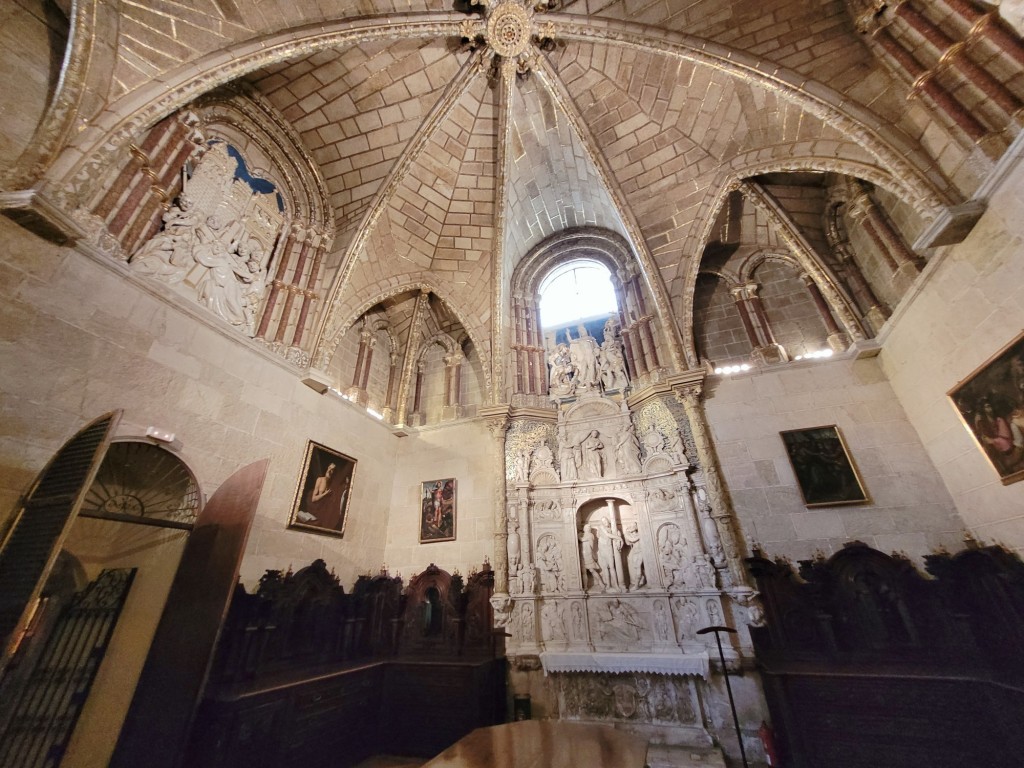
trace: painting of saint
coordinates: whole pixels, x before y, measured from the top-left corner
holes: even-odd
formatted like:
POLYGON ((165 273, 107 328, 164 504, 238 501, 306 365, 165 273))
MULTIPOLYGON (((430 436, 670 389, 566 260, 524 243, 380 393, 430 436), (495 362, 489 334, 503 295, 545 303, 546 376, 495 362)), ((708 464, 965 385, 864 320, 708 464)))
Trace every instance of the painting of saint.
POLYGON ((456 490, 456 480, 452 478, 421 482, 420 499, 420 543, 425 543, 455 540, 456 490))
POLYGON ((312 441, 308 441, 303 469, 297 489, 289 527, 339 536, 343 535, 351 493, 356 461, 351 458, 312 441))
POLYGON ((1003 484, 1008 484, 1024 479, 1024 335, 1022 333, 947 393, 961 420, 986 458, 998 474, 1003 484))
POLYGON ((811 507, 864 503, 869 501, 866 491, 854 466, 838 428, 834 425, 786 431, 780 433, 798 482, 805 505, 811 507))

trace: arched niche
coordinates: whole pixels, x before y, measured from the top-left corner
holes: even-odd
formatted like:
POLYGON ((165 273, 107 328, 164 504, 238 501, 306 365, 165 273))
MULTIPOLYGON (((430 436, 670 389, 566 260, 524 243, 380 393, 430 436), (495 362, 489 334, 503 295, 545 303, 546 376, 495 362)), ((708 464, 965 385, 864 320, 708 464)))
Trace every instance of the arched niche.
POLYGON ((596 262, 609 270, 618 308, 616 320, 624 354, 624 366, 630 379, 641 383, 658 378, 669 355, 662 345, 664 334, 660 319, 654 318, 648 308, 654 304, 635 255, 623 237, 609 230, 589 227, 569 229, 556 233, 536 246, 518 263, 511 280, 511 322, 508 379, 513 403, 546 406, 553 387, 549 377, 549 358, 555 351, 555 339, 547 338, 542 328, 539 309, 540 289, 545 278, 553 272, 576 260, 596 262))

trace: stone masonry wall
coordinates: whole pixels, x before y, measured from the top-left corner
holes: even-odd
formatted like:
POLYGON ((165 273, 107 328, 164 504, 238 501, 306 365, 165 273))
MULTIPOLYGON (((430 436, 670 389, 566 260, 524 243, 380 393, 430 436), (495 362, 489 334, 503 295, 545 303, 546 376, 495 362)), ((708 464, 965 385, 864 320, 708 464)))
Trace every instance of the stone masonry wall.
POLYGON ((271 463, 242 567, 242 579, 251 586, 266 568, 300 567, 321 556, 346 584, 381 559, 391 493, 391 474, 399 442, 387 429, 356 407, 330 395, 318 395, 289 370, 239 339, 223 336, 126 279, 70 249, 58 249, 0 217, 0 290, 6 299, 0 309, 0 512, 5 518, 52 454, 87 421, 111 409, 124 408, 120 435, 142 435, 151 424, 175 433, 183 446, 179 455, 193 468, 206 499, 237 468, 267 456, 271 463), (308 438, 356 458, 358 463, 344 539, 286 529, 308 438))
POLYGON ((920 293, 892 320, 893 329, 884 345, 880 363, 954 500, 966 524, 983 540, 1003 543, 1019 550, 1024 549, 1024 482, 1004 487, 957 415, 946 393, 1012 340, 1024 329, 1024 265, 1020 259, 1024 243, 1020 223, 1024 218, 1024 180, 1019 167, 990 199, 988 211, 963 243, 948 248, 934 268, 926 273, 920 293))
POLYGON ((709 381, 706 410, 721 465, 743 535, 763 545, 767 554, 805 560, 818 550, 831 554, 845 542, 858 539, 883 551, 901 550, 917 558, 943 544, 951 548, 958 547, 963 526, 954 505, 876 359, 855 360, 843 359, 792 364, 760 373, 709 381), (779 433, 784 430, 837 424, 866 486, 871 504, 807 509, 804 505, 779 433))

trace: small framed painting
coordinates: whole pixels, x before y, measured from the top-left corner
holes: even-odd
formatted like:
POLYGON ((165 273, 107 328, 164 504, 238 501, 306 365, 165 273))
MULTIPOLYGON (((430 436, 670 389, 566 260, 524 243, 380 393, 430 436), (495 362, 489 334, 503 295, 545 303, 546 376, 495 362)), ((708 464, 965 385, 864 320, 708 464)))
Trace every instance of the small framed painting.
POLYGON ((810 428, 784 431, 780 433, 790 461, 793 467, 805 505, 811 507, 869 503, 869 498, 837 425, 829 425, 810 428))
POLYGON ((947 393, 962 422, 974 439, 978 447, 1005 485, 1024 479, 1024 333, 1021 333, 947 393))
POLYGON ((356 460, 313 441, 308 441, 301 475, 298 484, 289 523, 290 528, 338 536, 343 536, 356 465, 356 460))
POLYGON ((456 540, 456 480, 452 478, 421 482, 420 544, 456 540))

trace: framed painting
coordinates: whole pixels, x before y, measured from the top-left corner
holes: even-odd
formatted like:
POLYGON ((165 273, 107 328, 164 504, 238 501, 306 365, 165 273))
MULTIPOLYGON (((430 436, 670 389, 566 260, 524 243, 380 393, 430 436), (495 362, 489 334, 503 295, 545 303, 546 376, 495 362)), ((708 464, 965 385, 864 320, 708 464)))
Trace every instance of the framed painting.
POLYGON ((313 441, 308 441, 302 470, 296 490, 289 527, 319 533, 343 536, 354 478, 356 460, 313 441))
POLYGON ((1024 479, 1024 333, 1021 333, 947 393, 962 422, 974 439, 978 447, 1005 485, 1024 479))
POLYGON ((420 500, 420 544, 456 540, 456 480, 451 478, 421 482, 420 500))
POLYGON ((868 503, 870 500, 837 425, 815 427, 784 431, 780 434, 796 476, 804 503, 808 507, 816 507, 868 503))

